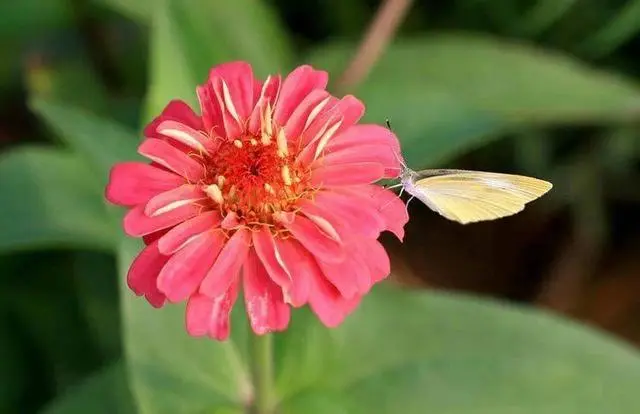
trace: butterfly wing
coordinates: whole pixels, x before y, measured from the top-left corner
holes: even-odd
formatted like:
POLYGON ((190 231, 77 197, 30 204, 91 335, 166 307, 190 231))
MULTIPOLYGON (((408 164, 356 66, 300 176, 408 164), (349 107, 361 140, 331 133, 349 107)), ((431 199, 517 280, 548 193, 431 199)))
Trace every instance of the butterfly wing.
POLYGON ((552 188, 552 183, 530 177, 506 174, 460 170, 427 170, 420 172, 411 189, 406 189, 432 209, 448 219, 464 224, 482 221, 498 219, 512 215, 522 211, 527 203, 540 197, 552 188))

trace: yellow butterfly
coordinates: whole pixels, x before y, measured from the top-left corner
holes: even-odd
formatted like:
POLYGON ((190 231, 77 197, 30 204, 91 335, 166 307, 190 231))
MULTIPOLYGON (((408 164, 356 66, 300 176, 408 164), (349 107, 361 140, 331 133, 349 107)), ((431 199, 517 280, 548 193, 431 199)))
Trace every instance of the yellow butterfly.
MULTIPOLYGON (((409 168, 397 153, 393 151, 396 158, 402 167, 399 184, 387 188, 403 187, 400 194, 405 190, 413 196, 407 203, 407 207, 412 198, 417 198, 434 211, 448 219, 463 224, 493 220, 513 215, 523 210, 526 204, 542 196, 552 188, 552 183, 526 176, 466 170, 448 169, 430 169, 417 172, 409 168)), ((387 118, 386 125, 391 130, 390 122, 387 118)))
POLYGON ((417 173, 404 165, 399 186, 433 210, 448 219, 464 224, 497 219, 513 215, 523 210, 526 204, 542 196, 552 188, 552 184, 542 180, 525 176, 477 171, 446 169, 423 170, 417 173))

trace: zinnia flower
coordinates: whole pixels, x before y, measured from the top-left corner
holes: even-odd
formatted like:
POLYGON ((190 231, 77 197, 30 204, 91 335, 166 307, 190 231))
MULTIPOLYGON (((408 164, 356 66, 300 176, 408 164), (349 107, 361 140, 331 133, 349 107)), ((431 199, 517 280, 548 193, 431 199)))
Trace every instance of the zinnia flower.
POLYGON ((125 162, 113 166, 105 195, 110 202, 130 208, 124 219, 124 230, 129 236, 142 237, 147 245, 132 263, 128 275, 128 286, 155 307, 186 300, 186 329, 190 335, 226 339, 230 330, 229 315, 241 287, 250 323, 255 334, 284 330, 290 321, 290 308, 308 304, 323 323, 330 327, 337 326, 371 288, 390 273, 389 257, 377 239, 382 231, 389 230, 402 240, 408 218, 402 201, 391 192, 372 183, 384 178, 399 176, 399 140, 387 128, 376 125, 356 125, 365 108, 353 95, 338 99, 326 92, 328 73, 301 65, 283 80, 278 76, 268 77, 263 83, 254 77, 250 64, 235 61, 212 68, 208 81, 197 89, 201 114, 197 114, 183 101, 172 101, 147 127, 138 152, 152 162, 125 162))

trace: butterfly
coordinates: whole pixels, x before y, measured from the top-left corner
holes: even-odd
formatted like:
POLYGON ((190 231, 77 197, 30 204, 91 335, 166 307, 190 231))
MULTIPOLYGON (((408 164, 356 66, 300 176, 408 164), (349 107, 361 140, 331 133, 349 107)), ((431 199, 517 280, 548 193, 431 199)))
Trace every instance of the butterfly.
POLYGON ((488 172, 451 169, 430 169, 417 172, 411 169, 398 157, 402 167, 402 172, 400 176, 400 183, 388 188, 402 187, 400 196, 404 190, 411 194, 412 198, 417 198, 434 211, 448 219, 463 224, 497 219, 513 215, 523 210, 526 204, 541 197, 552 188, 552 183, 543 180, 526 176, 488 172))

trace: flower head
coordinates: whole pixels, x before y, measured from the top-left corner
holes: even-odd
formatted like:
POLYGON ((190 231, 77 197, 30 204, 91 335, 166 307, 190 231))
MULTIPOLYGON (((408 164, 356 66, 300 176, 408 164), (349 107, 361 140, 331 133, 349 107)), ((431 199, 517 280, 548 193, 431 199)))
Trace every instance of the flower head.
POLYGON ((187 300, 186 329, 193 336, 207 335, 223 341, 229 334, 229 315, 241 286, 251 327, 258 335, 287 328, 291 308, 308 304, 326 326, 337 326, 376 282, 385 278, 390 272, 389 258, 377 239, 382 231, 389 230, 402 240, 407 217, 403 203, 393 193, 372 183, 399 175, 399 144, 392 132, 379 125, 356 125, 365 108, 353 95, 338 99, 326 92, 327 74, 307 66, 298 67, 282 81, 279 76, 268 77, 263 83, 255 78, 249 63, 235 62, 213 67, 207 82, 197 88, 201 115, 197 115, 182 101, 172 101, 147 127, 139 151, 151 163, 127 162, 113 166, 105 195, 110 202, 130 208, 123 221, 126 234, 144 238, 146 246, 130 266, 127 285, 154 306, 187 300))

